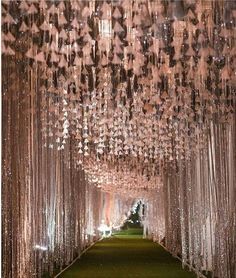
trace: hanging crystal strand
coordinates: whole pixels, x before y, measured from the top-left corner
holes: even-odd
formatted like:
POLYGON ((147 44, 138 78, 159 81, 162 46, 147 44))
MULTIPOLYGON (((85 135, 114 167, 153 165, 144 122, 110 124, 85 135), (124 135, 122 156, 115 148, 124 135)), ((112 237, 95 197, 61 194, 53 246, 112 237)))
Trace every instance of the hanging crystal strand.
MULTIPOLYGON (((17 115, 15 110, 17 105, 18 96, 16 96, 14 101, 13 95, 14 89, 10 86, 12 79, 16 76, 11 76, 11 72, 12 64, 16 62, 15 56, 12 56, 9 60, 10 65, 9 70, 5 79, 5 97, 7 101, 6 105, 8 108, 7 112, 9 113, 8 117, 9 133, 5 139, 5 141, 9 139, 8 144, 14 146, 12 151, 11 147, 10 149, 6 148, 6 154, 9 158, 9 162, 7 166, 6 178, 8 182, 6 184, 10 188, 7 190, 5 190, 6 194, 12 193, 11 200, 8 195, 8 200, 9 204, 6 203, 7 215, 11 220, 5 219, 5 224, 10 234, 12 239, 10 243, 6 243, 6 249, 3 251, 8 251, 8 258, 10 266, 9 266, 8 270, 15 275, 19 275, 18 274, 19 269, 17 269, 17 260, 18 252, 16 244, 16 235, 18 231, 19 223, 16 222, 19 221, 16 216, 19 216, 19 211, 13 208, 14 201, 16 204, 18 199, 17 196, 19 193, 19 188, 13 192, 13 187, 11 181, 16 184, 18 184, 17 175, 17 169, 14 167, 16 166, 13 157, 13 152, 17 151, 15 144, 15 139, 11 137, 13 133, 16 137, 16 131, 13 129, 15 117, 13 116, 17 115), (12 210, 14 210, 14 213, 11 217, 12 210), (9 224, 6 222, 9 221, 9 224)), ((8 31, 10 28, 10 26, 7 26, 8 31)), ((4 239, 7 240, 7 237, 4 239)), ((7 159, 7 157, 4 158, 7 159)), ((7 236, 7 234, 4 235, 7 236)))
POLYGON ((185 160, 183 162, 185 167, 185 171, 186 193, 187 206, 188 206, 186 213, 187 217, 187 225, 186 230, 188 238, 187 237, 188 247, 188 255, 187 253, 188 258, 188 262, 191 270, 191 268, 193 264, 193 249, 192 242, 193 244, 192 237, 192 222, 191 220, 193 216, 192 213, 192 198, 191 200, 192 194, 192 190, 193 182, 191 178, 190 168, 189 165, 189 161, 185 160))
POLYGON ((234 113, 234 118, 229 130, 229 170, 230 178, 229 176, 230 188, 230 212, 232 212, 231 223, 231 229, 230 238, 231 242, 230 247, 230 252, 232 255, 230 262, 230 268, 231 274, 235 273, 236 269, 235 264, 232 262, 235 260, 236 256, 236 251, 233 246, 235 246, 236 242, 236 236, 234 232, 236 225, 236 206, 234 201, 235 197, 235 190, 233 194, 235 179, 236 181, 235 160, 235 156, 232 155, 236 152, 234 141, 235 143, 236 137, 236 132, 235 128, 236 124, 236 116, 234 113))
POLYGON ((83 153, 86 158, 89 154, 88 151, 89 150, 88 147, 88 142, 87 142, 89 134, 88 119, 88 114, 86 104, 83 108, 83 136, 82 134, 83 139, 84 147, 83 145, 84 151, 84 153, 83 153))
MULTIPOLYGON (((10 127, 10 116, 8 111, 10 106, 9 101, 6 94, 6 87, 10 85, 8 85, 9 70, 6 66, 6 60, 3 54, 2 57, 2 67, 5 67, 5 74, 2 78, 2 120, 6 123, 2 127, 2 143, 3 141, 2 150, 2 177, 3 181, 2 186, 2 254, 4 254, 2 261, 2 275, 6 277, 6 274, 10 272, 10 266, 9 255, 10 251, 9 244, 6 239, 7 235, 11 233, 10 230, 10 226, 11 220, 8 220, 8 225, 7 222, 8 217, 9 218, 10 212, 9 208, 11 203, 7 202, 8 199, 8 191, 10 187, 9 178, 9 171, 10 157, 7 155, 9 151, 5 143, 9 139, 10 127), (7 160, 7 156, 9 159, 7 160)), ((2 48, 2 53, 4 53, 3 50, 2 48)), ((3 31, 3 25, 2 28, 3 31)))
POLYGON ((187 238, 186 240, 187 230, 186 224, 188 217, 188 216, 186 213, 186 205, 187 207, 186 200, 186 195, 184 186, 184 182, 186 178, 185 175, 185 171, 184 166, 182 163, 182 161, 181 160, 178 166, 177 166, 179 170, 179 187, 180 185, 179 194, 179 201, 180 217, 181 237, 182 262, 183 266, 188 262, 187 253, 187 238))
POLYGON ((210 220, 209 226, 210 226, 209 230, 209 234, 210 240, 209 245, 210 254, 208 254, 208 258, 209 264, 207 270, 212 271, 212 273, 214 268, 213 261, 213 256, 215 252, 214 248, 215 244, 215 236, 214 238, 215 232, 215 224, 214 226, 215 220, 215 179, 214 181, 215 174, 214 163, 212 153, 213 146, 212 135, 211 128, 212 130, 212 123, 209 128, 208 139, 208 154, 207 152, 208 160, 208 182, 207 180, 209 195, 209 207, 210 205, 209 212, 209 222, 210 220))
MULTIPOLYGON (((213 149, 215 161, 215 177, 216 195, 216 208, 218 212, 220 205, 222 204, 219 204, 219 197, 220 199, 219 192, 219 183, 218 179, 219 179, 218 175, 219 167, 219 163, 220 159, 218 153, 219 148, 218 141, 218 134, 216 133, 217 129, 217 125, 213 126, 213 134, 212 136, 214 140, 214 149, 213 149)), ((217 256, 219 253, 219 246, 220 238, 219 238, 221 235, 219 227, 219 215, 216 220, 216 232, 218 232, 214 235, 216 236, 215 241, 215 255, 217 256)), ((218 275, 219 273, 219 265, 217 264, 216 263, 214 271, 215 269, 214 275, 218 275)))
MULTIPOLYGON (((29 161, 28 176, 29 177, 28 186, 29 188, 27 189, 29 196, 28 210, 30 211, 30 216, 29 223, 31 223, 31 228, 32 226, 31 233, 29 236, 31 244, 29 251, 30 251, 31 263, 31 272, 33 276, 36 272, 32 269, 39 269, 39 273, 41 274, 41 267, 36 258, 37 254, 32 250, 32 246, 34 246, 38 240, 40 230, 37 229, 37 224, 40 223, 40 215, 38 220, 35 212, 40 210, 40 206, 41 198, 39 189, 37 183, 36 176, 33 175, 34 172, 37 173, 37 167, 35 163, 36 161, 37 150, 35 144, 35 139, 34 134, 36 121, 35 120, 35 84, 36 86, 35 79, 35 64, 30 68, 28 63, 27 74, 27 78, 28 82, 26 90, 27 90, 28 107, 27 114, 28 126, 27 130, 28 156, 29 161), (34 202, 35 196, 37 194, 39 195, 38 202, 34 202), (34 223, 31 219, 37 219, 34 223)), ((29 12, 27 16, 29 21, 30 27, 32 23, 32 16, 29 12)), ((32 40, 32 33, 29 33, 29 41, 28 39, 29 45, 27 45, 32 47, 31 38, 32 40)))

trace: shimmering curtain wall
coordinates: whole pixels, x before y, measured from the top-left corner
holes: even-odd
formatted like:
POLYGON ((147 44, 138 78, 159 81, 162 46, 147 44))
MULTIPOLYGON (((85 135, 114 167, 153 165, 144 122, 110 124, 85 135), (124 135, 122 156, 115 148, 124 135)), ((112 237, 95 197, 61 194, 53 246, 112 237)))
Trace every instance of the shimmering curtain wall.
POLYGON ((42 129, 41 115, 46 109, 41 107, 42 95, 33 89, 38 83, 37 77, 40 72, 39 68, 30 69, 26 61, 19 63, 20 57, 16 55, 13 59, 3 56, 2 65, 2 87, 4 93, 2 99, 2 116, 3 126, 2 135, 3 151, 2 164, 3 170, 2 205, 2 277, 41 277, 46 274, 52 276, 68 264, 93 242, 102 236, 98 229, 102 223, 116 227, 122 224, 133 204, 134 200, 128 197, 120 196, 113 193, 107 193, 89 183, 84 171, 75 167, 76 161, 74 156, 75 146, 73 140, 69 140, 65 146, 63 153, 55 149, 45 148, 45 144, 50 144, 50 140, 42 136, 41 127, 42 129))
POLYGON ((164 175, 164 184, 162 190, 156 192, 156 197, 149 201, 147 205, 147 218, 144 222, 144 226, 148 231, 149 237, 156 241, 161 242, 173 254, 181 258, 183 263, 187 263, 199 274, 207 270, 212 272, 213 277, 234 277, 236 272, 236 223, 235 180, 236 176, 235 151, 235 144, 236 140, 235 136, 236 120, 230 125, 220 124, 216 121, 212 122, 206 136, 206 146, 196 153, 191 154, 191 159, 187 162, 179 162, 177 165, 177 171, 169 170, 164 175))
POLYGON ((3 178, 2 193, 2 259, 3 278, 25 278, 50 276, 67 265, 100 236, 98 229, 101 223, 116 227, 121 225, 134 203, 141 199, 146 209, 141 214, 144 227, 144 235, 163 244, 170 252, 179 257, 199 274, 209 270, 214 278, 234 278, 236 274, 236 130, 235 93, 236 77, 235 73, 236 57, 235 35, 236 1, 220 0, 213 1, 201 0, 146 0, 88 1, 70 0, 62 1, 28 0, 16 1, 2 0, 2 171, 3 178))
POLYGON ((67 265, 87 247, 101 236, 98 230, 99 225, 104 221, 109 226, 111 221, 117 226, 123 222, 125 214, 131 209, 132 199, 120 198, 114 194, 105 193, 93 185, 89 184, 83 171, 77 169, 73 166, 74 160, 73 156, 74 148, 73 139, 68 142, 63 153, 53 149, 48 149, 43 146, 48 139, 44 139, 40 130, 41 126, 40 117, 41 109, 39 104, 42 96, 31 91, 29 87, 30 82, 37 81, 31 79, 35 72, 28 69, 25 65, 17 66, 17 59, 3 58, 3 89, 4 93, 2 101, 3 114, 2 118, 3 122, 3 158, 2 215, 2 277, 41 277, 45 274, 51 274, 67 265))

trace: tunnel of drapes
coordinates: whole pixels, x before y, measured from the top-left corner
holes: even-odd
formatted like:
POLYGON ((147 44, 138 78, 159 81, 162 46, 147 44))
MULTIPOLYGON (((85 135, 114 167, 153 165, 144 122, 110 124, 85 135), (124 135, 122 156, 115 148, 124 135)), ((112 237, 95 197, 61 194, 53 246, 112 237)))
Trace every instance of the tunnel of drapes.
POLYGON ((236 274, 236 128, 235 95, 236 76, 235 72, 236 56, 235 35, 236 7, 234 1, 205 1, 197 0, 169 1, 156 0, 84 1, 73 0, 61 1, 6 1, 2 0, 2 240, 2 273, 4 278, 51 276, 69 264, 86 248, 101 237, 99 230, 100 223, 119 228, 128 216, 133 205, 140 199, 146 207, 142 222, 145 236, 164 245, 172 254, 180 257, 184 265, 188 264, 197 273, 210 272, 212 277, 233 278, 236 274))

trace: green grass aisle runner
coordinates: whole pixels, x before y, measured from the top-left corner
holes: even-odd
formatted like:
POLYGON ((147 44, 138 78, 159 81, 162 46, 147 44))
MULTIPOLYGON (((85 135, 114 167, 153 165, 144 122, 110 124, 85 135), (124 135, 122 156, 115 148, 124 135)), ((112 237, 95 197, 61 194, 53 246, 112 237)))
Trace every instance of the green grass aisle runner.
POLYGON ((82 278, 116 278, 141 277, 146 278, 150 277, 163 278, 196 278, 196 275, 187 271, 182 269, 181 264, 178 260, 174 258, 159 245, 149 240, 142 239, 141 235, 131 235, 124 232, 123 234, 119 234, 107 239, 105 239, 97 243, 90 249, 66 271, 59 277, 64 278, 71 278, 75 277, 82 278))

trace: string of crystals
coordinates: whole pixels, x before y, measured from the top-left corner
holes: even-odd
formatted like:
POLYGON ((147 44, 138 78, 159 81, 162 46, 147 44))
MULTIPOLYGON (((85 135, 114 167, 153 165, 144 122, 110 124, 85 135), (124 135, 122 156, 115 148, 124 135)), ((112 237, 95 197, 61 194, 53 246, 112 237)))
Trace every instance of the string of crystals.
POLYGON ((34 2, 21 1, 20 5, 8 0, 3 5, 20 10, 16 21, 6 10, 3 23, 7 30, 3 34, 3 54, 14 55, 14 43, 16 39, 31 33, 31 48, 22 54, 27 56, 32 64, 37 62, 46 73, 41 77, 45 84, 39 89, 50 97, 50 115, 45 124, 53 127, 54 132, 46 128, 46 135, 55 139, 48 147, 62 150, 68 138, 76 133, 81 138, 79 143, 80 164, 93 151, 98 154, 98 158, 107 161, 122 161, 131 155, 145 169, 147 164, 157 165, 158 161, 175 161, 183 149, 175 139, 176 129, 180 128, 179 139, 184 138, 191 128, 191 138, 196 138, 199 128, 203 129, 215 115, 221 111, 220 120, 230 122, 232 118, 235 75, 233 70, 234 52, 233 42, 234 10, 228 4, 222 12, 220 4, 215 6, 215 14, 210 10, 211 4, 202 4, 201 0, 195 4, 187 1, 183 3, 167 3, 163 6, 161 2, 151 1, 148 5, 142 1, 135 3, 128 1, 114 2, 87 2, 77 1, 53 4, 46 1, 34 2), (8 29, 14 26, 21 32, 13 35, 8 29), (76 121, 84 123, 82 128, 76 128, 76 121), (155 156, 153 156, 154 149, 158 149, 155 156), (41 42, 37 43, 38 38, 42 38, 41 42), (57 117, 52 116, 57 110, 57 117), (172 152, 177 147, 179 152, 172 152), (57 123, 59 117, 63 122, 57 123), (127 130, 131 131, 127 138, 127 130), (225 22, 226 14, 229 19, 225 22), (194 73, 198 73, 196 79, 194 73), (89 144, 92 148, 89 152, 89 144))

